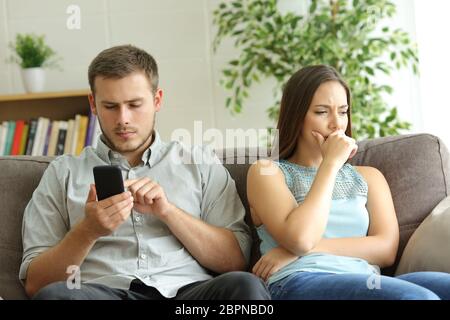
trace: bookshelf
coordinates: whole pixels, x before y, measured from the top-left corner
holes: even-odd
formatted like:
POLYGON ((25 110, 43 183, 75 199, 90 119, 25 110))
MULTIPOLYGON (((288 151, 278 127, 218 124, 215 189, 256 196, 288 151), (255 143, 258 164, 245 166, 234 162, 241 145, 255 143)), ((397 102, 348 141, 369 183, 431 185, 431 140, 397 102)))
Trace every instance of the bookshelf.
POLYGON ((96 137, 99 132, 98 122, 95 117, 90 111, 88 98, 89 90, 73 90, 75 91, 51 92, 38 93, 32 94, 0 95, 0 156, 5 155, 43 155, 80 154, 84 146, 95 145, 96 137))
POLYGON ((33 118, 46 117, 52 120, 66 120, 74 117, 76 114, 89 115, 89 107, 88 96, 89 90, 75 90, 73 91, 49 92, 29 94, 0 95, 0 121, 15 120, 29 120, 33 118))

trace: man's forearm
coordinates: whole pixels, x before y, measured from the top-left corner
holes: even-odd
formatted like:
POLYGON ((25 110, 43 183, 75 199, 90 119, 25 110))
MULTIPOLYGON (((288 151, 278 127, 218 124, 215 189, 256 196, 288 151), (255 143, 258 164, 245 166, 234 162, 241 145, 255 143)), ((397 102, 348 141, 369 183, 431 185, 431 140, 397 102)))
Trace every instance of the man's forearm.
POLYGON ((67 273, 67 268, 72 265, 80 266, 96 241, 87 237, 83 230, 83 226, 80 223, 69 232, 59 244, 36 257, 30 264, 28 270, 25 285, 25 290, 30 297, 34 295, 38 290, 51 283, 58 281, 63 281, 67 279, 70 274, 67 273))
POLYGON ((188 214, 174 205, 171 210, 163 220, 175 236, 201 265, 215 272, 220 273, 231 271, 244 270, 246 266, 246 262, 236 238, 230 230, 210 225, 188 214))

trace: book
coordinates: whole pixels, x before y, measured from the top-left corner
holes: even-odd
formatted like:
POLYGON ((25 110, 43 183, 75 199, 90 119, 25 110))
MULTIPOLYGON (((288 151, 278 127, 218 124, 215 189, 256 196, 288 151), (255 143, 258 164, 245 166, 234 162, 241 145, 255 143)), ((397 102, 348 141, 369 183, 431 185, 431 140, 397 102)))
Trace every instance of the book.
POLYGON ((59 127, 57 140, 55 154, 56 156, 64 154, 66 137, 67 133, 68 123, 67 121, 59 121, 59 127))
POLYGON ((8 133, 8 123, 9 122, 5 121, 1 123, 0 138, 0 156, 5 155, 4 150, 5 150, 7 131, 8 133))
POLYGON ((35 135, 31 154, 33 156, 37 156, 40 148, 40 137, 42 134, 43 118, 41 117, 40 116, 37 120, 37 127, 35 135))
POLYGON ((89 122, 86 136, 85 145, 86 146, 91 146, 93 141, 94 136, 94 132, 96 123, 96 115, 91 112, 90 111, 89 118, 89 122))
POLYGON ((49 124, 49 120, 48 118, 40 117, 38 120, 38 128, 36 133, 35 142, 33 146, 33 150, 32 155, 35 156, 39 156, 43 155, 47 133, 48 128, 49 124))
POLYGON ((49 144, 51 136, 52 128, 53 123, 49 120, 47 121, 46 119, 46 124, 47 128, 46 133, 44 137, 44 146, 42 150, 41 155, 47 155, 48 151, 49 144))
POLYGON ((32 155, 32 152, 35 141, 36 131, 37 133, 38 120, 36 119, 31 119, 30 122, 29 127, 29 131, 27 141, 26 150, 25 154, 28 155, 32 155))
POLYGON ((81 115, 77 114, 75 117, 73 130, 72 137, 70 154, 75 155, 76 155, 77 146, 78 140, 78 135, 80 123, 81 115))
POLYGON ((26 151, 26 147, 29 130, 29 123, 25 123, 21 139, 19 151, 19 155, 25 155, 26 151))
POLYGON ((16 122, 11 120, 12 121, 8 121, 8 131, 6 137, 6 142, 4 151, 4 155, 10 155, 12 147, 14 135, 16 124, 16 122))
POLYGON ((13 155, 18 155, 19 153, 21 139, 23 132, 24 127, 25 125, 25 121, 23 120, 17 120, 15 124, 15 131, 14 133, 12 146, 10 154, 13 155))
POLYGON ((74 124, 74 119, 70 119, 68 122, 68 124, 65 142, 64 149, 64 154, 70 154, 71 152, 72 140, 74 124))
POLYGON ((78 130, 77 145, 75 154, 78 155, 81 153, 85 145, 85 141, 88 127, 88 117, 81 114, 80 118, 78 130))
POLYGON ((59 121, 53 121, 52 124, 50 137, 49 141, 48 148, 46 155, 50 156, 54 156, 55 155, 57 142, 59 129, 59 121))

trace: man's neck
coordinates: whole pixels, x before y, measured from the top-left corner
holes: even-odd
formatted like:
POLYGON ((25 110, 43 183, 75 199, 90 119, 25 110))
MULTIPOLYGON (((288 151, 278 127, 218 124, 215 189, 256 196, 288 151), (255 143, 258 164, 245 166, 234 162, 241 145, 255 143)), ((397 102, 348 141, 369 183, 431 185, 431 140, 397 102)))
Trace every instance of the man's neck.
POLYGON ((149 138, 146 143, 143 144, 140 148, 129 154, 122 154, 127 160, 130 166, 131 167, 135 167, 141 164, 142 162, 142 157, 145 152, 153 143, 155 139, 155 133, 153 132, 151 136, 149 138))

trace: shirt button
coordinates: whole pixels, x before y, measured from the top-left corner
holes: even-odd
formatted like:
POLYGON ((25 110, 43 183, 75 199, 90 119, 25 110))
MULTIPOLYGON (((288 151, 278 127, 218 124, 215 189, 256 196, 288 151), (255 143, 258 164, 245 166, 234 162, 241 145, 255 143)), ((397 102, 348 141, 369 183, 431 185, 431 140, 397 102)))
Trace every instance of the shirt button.
POLYGON ((135 218, 136 223, 137 222, 140 222, 141 218, 139 216, 135 218))
POLYGON ((115 154, 114 152, 113 157, 117 159, 119 156, 116 152, 115 154))
POLYGON ((141 254, 141 259, 145 259, 146 257, 146 255, 145 254, 141 254))

